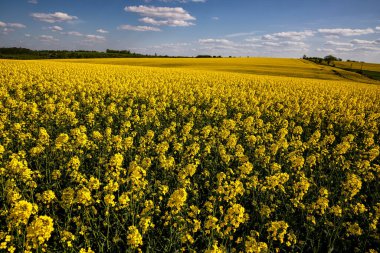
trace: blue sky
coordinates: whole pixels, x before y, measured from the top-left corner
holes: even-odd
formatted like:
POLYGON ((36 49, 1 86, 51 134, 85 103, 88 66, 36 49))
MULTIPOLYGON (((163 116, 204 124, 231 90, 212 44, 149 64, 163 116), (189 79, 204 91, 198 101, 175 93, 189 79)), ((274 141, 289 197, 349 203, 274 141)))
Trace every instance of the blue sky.
POLYGON ((304 54, 311 56, 323 56, 330 54, 346 59, 364 60, 371 62, 380 62, 380 0, 197 0, 18 0, 0 0, 0 47, 18 46, 35 49, 104 50, 108 48, 117 49, 127 49, 140 53, 194 56, 200 54, 243 56, 300 57, 304 54))

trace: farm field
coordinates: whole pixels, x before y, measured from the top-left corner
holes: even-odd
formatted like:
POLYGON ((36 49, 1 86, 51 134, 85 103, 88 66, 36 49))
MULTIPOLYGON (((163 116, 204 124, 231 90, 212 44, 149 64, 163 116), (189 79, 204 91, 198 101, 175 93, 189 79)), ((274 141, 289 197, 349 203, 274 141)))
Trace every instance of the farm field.
POLYGON ((315 64, 309 61, 298 59, 276 58, 218 58, 206 59, 176 58, 124 58, 120 59, 71 59, 53 60, 60 62, 87 63, 116 65, 137 66, 157 67, 164 68, 174 68, 226 72, 261 75, 280 76, 293 77, 310 78, 328 80, 334 80, 355 81, 359 82, 380 84, 380 81, 372 80, 356 73, 332 67, 315 64))
POLYGON ((366 83, 367 79, 350 72, 350 81, 343 70, 339 76, 330 67, 317 65, 300 60, 259 58, 255 59, 115 59, 19 61, 13 60, 0 60, 0 252, 7 252, 260 252, 377 252, 380 246, 379 222, 380 218, 380 86, 366 83))
POLYGON ((368 77, 374 80, 380 80, 380 64, 369 63, 353 62, 348 62, 336 61, 334 63, 336 67, 355 72, 362 73, 363 75, 368 77))
POLYGON ((335 61, 334 63, 337 67, 342 68, 354 69, 358 70, 362 69, 363 70, 367 70, 371 71, 380 72, 380 64, 370 63, 353 62, 335 61))

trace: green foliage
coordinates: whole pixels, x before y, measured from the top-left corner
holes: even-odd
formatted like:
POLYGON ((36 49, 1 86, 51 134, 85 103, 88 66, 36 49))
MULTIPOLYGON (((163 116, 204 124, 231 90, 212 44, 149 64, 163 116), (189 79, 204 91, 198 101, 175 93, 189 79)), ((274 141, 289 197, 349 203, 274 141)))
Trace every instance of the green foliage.
POLYGON ((32 50, 25 48, 19 48, 13 47, 11 48, 0 48, 0 58, 5 59, 60 59, 70 59, 93 58, 126 58, 159 57, 168 57, 166 56, 157 56, 147 55, 135 53, 128 50, 117 50, 107 49, 106 52, 93 51, 81 50, 74 51, 62 50, 32 50))

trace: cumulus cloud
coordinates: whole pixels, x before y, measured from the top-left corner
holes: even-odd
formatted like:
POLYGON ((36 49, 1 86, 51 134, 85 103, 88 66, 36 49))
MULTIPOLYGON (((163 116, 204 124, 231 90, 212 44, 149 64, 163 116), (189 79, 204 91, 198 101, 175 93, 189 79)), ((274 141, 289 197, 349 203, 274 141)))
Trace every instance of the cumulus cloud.
POLYGON ((105 34, 109 32, 108 31, 103 29, 97 29, 96 31, 99 33, 105 34))
POLYGON ((314 35, 314 32, 309 30, 305 30, 307 31, 297 32, 292 31, 288 32, 282 32, 273 34, 273 36, 274 36, 280 39, 298 40, 301 40, 314 35))
POLYGON ((233 42, 229 40, 225 39, 214 39, 210 38, 208 39, 200 39, 197 41, 201 44, 220 44, 229 45, 233 44, 233 42))
POLYGON ((303 42, 299 41, 284 41, 279 43, 282 45, 287 46, 303 47, 301 48, 306 47, 307 47, 307 44, 303 42))
POLYGON ((274 47, 280 46, 280 43, 279 42, 275 42, 268 41, 261 43, 266 46, 276 46, 274 47))
POLYGON ((19 23, 7 23, 8 28, 9 27, 16 28, 25 28, 27 27, 23 24, 19 23))
POLYGON ((42 42, 47 42, 45 43, 55 42, 59 40, 50 35, 41 35, 37 38, 42 42))
POLYGON ((50 29, 50 30, 55 32, 57 31, 61 31, 64 29, 62 27, 58 26, 52 26, 48 28, 50 29))
POLYGON ((367 46, 363 46, 355 48, 355 51, 362 52, 380 52, 380 48, 379 47, 367 46))
POLYGON ((375 41, 363 40, 359 39, 355 39, 351 41, 352 44, 361 45, 368 45, 375 44, 379 44, 377 40, 375 41))
POLYGON ((260 38, 263 40, 269 41, 280 40, 278 38, 272 35, 268 34, 264 35, 260 38))
POLYGON ((0 21, 0 27, 3 28, 3 27, 8 28, 25 28, 27 27, 23 24, 19 23, 7 23, 0 21))
POLYGON ((36 0, 28 0, 28 3, 33 4, 38 4, 38 1, 36 0))
POLYGON ((236 37, 240 37, 252 35, 256 34, 256 32, 239 32, 241 33, 237 33, 229 34, 225 35, 225 37, 230 38, 236 37))
POLYGON ((258 38, 248 38, 243 41, 250 42, 250 43, 253 42, 258 42, 261 40, 258 38))
POLYGON ((102 42, 106 40, 107 39, 103 36, 99 35, 95 35, 89 34, 90 35, 85 35, 86 41, 97 42, 102 42))
POLYGON ((9 33, 14 31, 15 30, 10 28, 4 27, 6 28, 3 28, 1 33, 6 35, 9 34, 9 33))
POLYGON ((75 31, 70 31, 66 33, 63 34, 65 34, 75 36, 83 36, 83 34, 79 32, 75 31))
POLYGON ((294 31, 282 32, 277 33, 269 34, 262 36, 262 39, 265 40, 274 41, 287 39, 285 40, 292 40, 299 41, 307 38, 313 36, 315 32, 314 32, 310 30, 307 30, 299 32, 294 31))
POLYGON ((140 21, 151 25, 161 26, 159 25, 172 26, 190 26, 195 24, 190 21, 196 20, 196 18, 192 16, 185 10, 181 7, 160 7, 140 5, 141 6, 129 6, 125 7, 125 11, 130 12, 136 13, 142 16, 140 21))
POLYGON ((328 48, 317 48, 316 51, 319 52, 330 54, 334 54, 335 52, 335 50, 328 48))
POLYGON ((140 21, 147 24, 158 26, 164 25, 165 26, 171 26, 175 27, 182 26, 184 27, 192 25, 193 24, 183 20, 156 20, 152 18, 148 17, 145 17, 138 20, 140 21))
POLYGON ((344 42, 328 41, 324 44, 326 45, 333 46, 346 46, 350 47, 353 45, 350 43, 344 42))
POLYGON ((290 48, 292 47, 300 49, 301 48, 306 48, 307 46, 304 42, 298 41, 275 41, 277 42, 270 41, 266 41, 262 43, 262 45, 272 47, 285 47, 290 48))
POLYGON ((354 36, 365 35, 374 33, 374 31, 372 28, 362 29, 341 28, 340 28, 337 28, 333 29, 318 29, 318 32, 324 35, 331 36, 354 36))
POLYGON ((117 28, 120 30, 124 30, 137 31, 141 32, 150 31, 158 32, 161 31, 160 29, 156 27, 146 26, 136 26, 125 24, 126 25, 121 25, 117 28))
POLYGON ((43 22, 51 23, 62 22, 66 22, 73 21, 78 19, 78 17, 69 15, 69 14, 61 12, 57 12, 53 13, 32 13, 31 16, 36 19, 43 22))
POLYGON ((380 30, 380 26, 378 26, 374 29, 379 30, 380 30))

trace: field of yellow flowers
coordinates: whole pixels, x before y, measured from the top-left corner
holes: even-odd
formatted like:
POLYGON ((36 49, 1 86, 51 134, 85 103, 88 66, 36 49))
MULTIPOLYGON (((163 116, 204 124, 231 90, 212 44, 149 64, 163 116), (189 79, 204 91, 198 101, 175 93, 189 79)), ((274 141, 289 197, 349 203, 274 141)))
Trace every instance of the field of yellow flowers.
POLYGON ((351 82, 270 76, 182 69, 44 61, 22 61, 0 60, 0 252, 208 252, 375 252, 380 246, 380 150, 380 86, 351 82))

